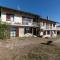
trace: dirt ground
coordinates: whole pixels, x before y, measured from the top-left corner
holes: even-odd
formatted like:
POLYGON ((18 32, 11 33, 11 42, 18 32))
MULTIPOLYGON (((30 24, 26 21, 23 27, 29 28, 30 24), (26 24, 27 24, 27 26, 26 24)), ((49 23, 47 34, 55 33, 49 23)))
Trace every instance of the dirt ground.
POLYGON ((0 42, 0 60, 21 60, 21 57, 25 55, 27 55, 28 52, 35 47, 37 47, 40 43, 44 43, 51 40, 53 41, 53 39, 45 39, 37 37, 29 37, 31 38, 18 39, 14 39, 4 40, 6 41, 2 40, 0 42))

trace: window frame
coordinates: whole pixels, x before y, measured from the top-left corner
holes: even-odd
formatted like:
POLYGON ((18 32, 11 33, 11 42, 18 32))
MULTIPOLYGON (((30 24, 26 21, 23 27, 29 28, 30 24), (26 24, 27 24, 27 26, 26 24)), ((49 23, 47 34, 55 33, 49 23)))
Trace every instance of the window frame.
POLYGON ((11 21, 11 17, 13 17, 13 22, 14 20, 14 14, 10 14, 6 13, 6 21, 11 21), (7 18, 7 16, 8 16, 8 17, 7 18))

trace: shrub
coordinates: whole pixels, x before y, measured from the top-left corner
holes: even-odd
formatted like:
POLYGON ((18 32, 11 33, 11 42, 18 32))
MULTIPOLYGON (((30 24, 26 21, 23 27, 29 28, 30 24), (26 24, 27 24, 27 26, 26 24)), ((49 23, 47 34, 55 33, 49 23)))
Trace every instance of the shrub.
POLYGON ((0 20, 0 39, 5 39, 9 37, 9 33, 10 25, 8 23, 4 22, 1 22, 0 20))

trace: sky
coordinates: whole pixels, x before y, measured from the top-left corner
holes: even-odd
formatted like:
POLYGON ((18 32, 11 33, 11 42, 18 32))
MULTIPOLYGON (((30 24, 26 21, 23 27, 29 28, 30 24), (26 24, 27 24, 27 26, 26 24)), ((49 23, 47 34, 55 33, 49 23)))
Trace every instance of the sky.
POLYGON ((28 12, 34 13, 41 16, 41 17, 46 18, 48 16, 50 20, 57 21, 55 22, 60 22, 60 0, 0 0, 0 6, 11 7, 9 8, 17 9, 28 12))

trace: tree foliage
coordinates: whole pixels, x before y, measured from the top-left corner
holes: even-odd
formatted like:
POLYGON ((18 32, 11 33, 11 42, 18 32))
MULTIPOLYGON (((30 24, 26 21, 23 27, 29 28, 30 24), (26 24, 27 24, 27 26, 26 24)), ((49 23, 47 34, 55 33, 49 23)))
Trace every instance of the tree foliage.
POLYGON ((10 25, 8 23, 0 21, 0 39, 5 39, 9 37, 9 33, 10 25))

